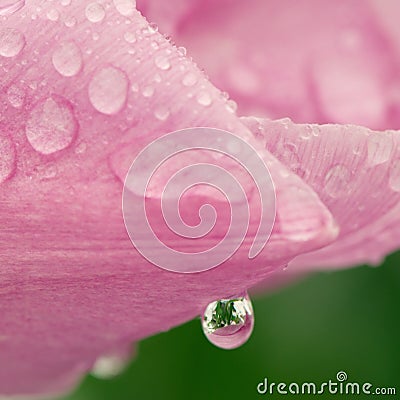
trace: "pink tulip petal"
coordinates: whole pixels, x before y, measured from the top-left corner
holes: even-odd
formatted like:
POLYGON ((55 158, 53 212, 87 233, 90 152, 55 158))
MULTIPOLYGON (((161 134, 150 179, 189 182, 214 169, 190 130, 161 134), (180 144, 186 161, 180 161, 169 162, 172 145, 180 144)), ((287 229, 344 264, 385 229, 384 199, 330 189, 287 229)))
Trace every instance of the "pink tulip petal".
POLYGON ((287 129, 282 130, 282 121, 272 121, 245 117, 244 122, 257 136, 263 136, 266 148, 314 189, 333 215, 340 228, 340 233, 337 240, 323 249, 300 256, 290 263, 290 267, 296 271, 330 267, 347 267, 362 263, 379 264, 386 255, 400 247, 400 231, 399 227, 400 207, 400 133, 396 131, 375 132, 368 129, 354 126, 319 125, 295 125, 290 120, 284 121, 287 129))
MULTIPOLYGON (((337 236, 337 228, 330 213, 311 189, 272 156, 232 112, 223 95, 209 83, 202 73, 124 1, 116 1, 117 8, 75 2, 72 7, 32 1, 19 11, 3 20, 0 30, 7 29, 7 43, 0 58, 0 147, 2 158, 0 165, 0 361, 0 395, 52 394, 70 388, 98 357, 147 336, 173 327, 198 315, 211 300, 236 293, 254 285, 301 253, 318 249, 331 242, 337 236), (167 132, 191 126, 210 126, 229 130, 251 143, 270 167, 277 194, 277 221, 269 243, 255 261, 247 258, 248 246, 257 226, 253 218, 245 245, 224 265, 204 273, 187 275, 170 273, 151 265, 136 252, 127 236, 121 212, 122 181, 135 154, 148 142, 167 132)), ((199 192, 182 212, 188 213, 201 199, 199 192)), ((249 194, 249 205, 258 204, 249 194)))
MULTIPOLYGON (((327 0, 300 0, 295 2, 287 0, 248 0, 245 7, 240 0, 203 1, 189 2, 194 10, 185 12, 178 6, 174 15, 175 25, 173 30, 168 23, 169 15, 165 18, 150 5, 156 2, 149 0, 142 0, 147 5, 150 18, 159 23, 161 29, 173 34, 174 40, 180 45, 184 45, 195 61, 207 71, 211 80, 228 93, 239 103, 239 114, 265 116, 272 118, 291 117, 295 122, 340 123, 349 123, 362 125, 381 130, 400 126, 400 114, 398 104, 400 81, 398 70, 399 58, 375 9, 370 3, 360 0, 334 2, 327 0)), ((391 18, 388 24, 399 42, 396 13, 389 11, 391 18)), ((381 10, 386 11, 388 2, 377 0, 381 10)), ((396 0, 391 3, 395 9, 396 0)))

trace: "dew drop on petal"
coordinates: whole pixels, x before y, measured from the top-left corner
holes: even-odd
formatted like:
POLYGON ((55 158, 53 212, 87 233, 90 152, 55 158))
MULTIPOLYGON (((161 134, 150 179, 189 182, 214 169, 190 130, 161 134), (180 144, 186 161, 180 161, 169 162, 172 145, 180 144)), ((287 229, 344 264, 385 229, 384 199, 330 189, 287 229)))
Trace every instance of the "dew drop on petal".
POLYGON ((25 101, 25 91, 20 87, 16 85, 13 85, 8 88, 7 93, 8 100, 11 105, 15 108, 21 108, 23 105, 25 101))
POLYGON ((125 31, 124 38, 127 43, 135 43, 136 41, 136 37, 134 33, 129 31, 127 31, 126 33, 125 31))
POLYGON ((15 57, 21 52, 25 45, 25 38, 23 34, 18 30, 14 28, 6 28, 0 30, 0 56, 7 57, 15 57))
POLYGON ((392 190, 396 192, 400 192, 400 160, 396 160, 392 166, 390 172, 389 181, 389 185, 392 190))
POLYGON ((20 10, 25 4, 25 0, 0 0, 0 16, 9 15, 11 15, 20 10))
POLYGON ((228 111, 234 114, 237 110, 238 106, 236 102, 232 99, 227 101, 226 106, 227 111, 228 111))
POLYGON ((167 120, 170 114, 170 112, 167 107, 162 106, 158 106, 160 107, 155 108, 154 113, 155 116, 158 120, 163 121, 167 120))
POLYGON ((351 175, 349 170, 345 166, 341 165, 336 165, 330 169, 327 173, 325 177, 324 184, 324 188, 326 193, 333 198, 337 198, 348 194, 350 187, 349 187, 351 180, 351 175))
POLYGON ((197 82, 197 78, 195 74, 191 72, 189 72, 184 76, 182 81, 183 85, 189 87, 194 86, 197 82))
POLYGON ((94 108, 101 113, 109 115, 115 114, 122 110, 126 102, 127 98, 129 83, 127 75, 121 70, 111 66, 107 66, 97 71, 93 77, 89 85, 89 98, 94 108))
POLYGON ((254 325, 254 314, 252 304, 247 294, 242 295, 228 299, 223 299, 211 302, 207 307, 202 317, 202 325, 203 331, 208 340, 215 345, 223 349, 233 349, 241 346, 250 338, 254 325))
POLYGON ((1 153, 0 162, 0 183, 2 183, 8 179, 11 176, 15 169, 15 165, 16 161, 14 145, 9 137, 4 135, 0 131, 0 155, 1 153))
POLYGON ((200 92, 197 96, 197 102, 201 105, 206 106, 210 106, 212 103, 212 99, 209 93, 204 91, 202 92, 200 92))
POLYGON ((393 141, 392 137, 385 134, 374 133, 369 135, 367 144, 368 154, 368 163, 372 166, 378 165, 387 162, 390 158, 393 147, 393 141))
POLYGON ((155 57, 155 64, 159 69, 163 70, 167 70, 171 68, 171 65, 167 57, 162 55, 155 57))
POLYGON ((82 56, 81 51, 77 45, 73 41, 69 41, 60 44, 55 50, 52 57, 52 61, 55 68, 60 74, 66 77, 70 77, 74 76, 78 74, 82 67, 82 56))
POLYGON ((93 23, 97 23, 103 21, 105 17, 105 12, 104 8, 101 4, 94 2, 89 4, 88 4, 85 10, 85 14, 87 19, 91 22, 93 23))
POLYGON ((114 5, 117 10, 121 15, 125 16, 129 16, 133 15, 134 12, 136 7, 136 1, 134 0, 113 0, 114 5))
POLYGON ((109 354, 98 357, 93 366, 90 372, 91 375, 99 379, 110 379, 115 377, 123 372, 130 360, 128 355, 117 354, 109 354))
POLYGON ((51 21, 58 21, 59 17, 59 13, 58 10, 54 9, 50 9, 47 13, 47 18, 51 21))
POLYGON ((147 86, 142 89, 142 94, 143 96, 148 98, 153 96, 153 95, 155 91, 154 87, 152 86, 147 86))
POLYGON ((29 142, 35 150, 40 153, 48 155, 67 148, 72 142, 79 128, 79 126, 73 111, 73 106, 69 101, 62 97, 57 95, 53 95, 37 104, 32 111, 26 125, 26 135, 29 142))

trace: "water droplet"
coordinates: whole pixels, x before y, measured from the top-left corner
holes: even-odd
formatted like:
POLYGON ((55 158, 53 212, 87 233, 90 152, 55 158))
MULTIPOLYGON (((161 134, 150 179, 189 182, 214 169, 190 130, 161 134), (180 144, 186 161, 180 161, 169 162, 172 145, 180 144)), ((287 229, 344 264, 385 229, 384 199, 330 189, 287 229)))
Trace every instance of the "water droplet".
POLYGON ((77 22, 76 19, 77 18, 71 17, 67 17, 64 22, 65 26, 69 28, 71 28, 75 26, 77 22))
POLYGON ((231 99, 226 102, 226 108, 229 112, 234 113, 236 112, 238 107, 237 103, 233 100, 231 99))
POLYGON ((154 110, 154 114, 157 119, 161 121, 163 121, 167 120, 170 114, 169 109, 163 106, 159 106, 154 110))
POLYGON ((50 9, 47 13, 47 18, 51 21, 58 21, 59 17, 59 13, 58 10, 54 9, 50 9))
POLYGON ((80 50, 78 46, 72 41, 68 41, 60 44, 56 49, 53 54, 52 59, 53 64, 56 70, 62 75, 66 77, 70 77, 74 76, 78 74, 82 67, 82 55, 80 50))
POLYGON ((209 93, 204 91, 202 92, 200 92, 197 96, 197 102, 201 105, 206 106, 210 106, 212 103, 212 99, 209 93))
POLYGON ((304 140, 309 140, 313 135, 313 130, 312 126, 308 125, 307 125, 301 130, 300 134, 300 138, 304 140))
POLYGON ((327 194, 333 198, 337 198, 349 194, 350 189, 351 175, 349 170, 345 166, 341 165, 336 165, 328 171, 327 175, 326 175, 324 184, 324 188, 327 194))
POLYGON ((16 85, 11 85, 7 91, 8 100, 11 105, 16 108, 20 108, 23 106, 25 99, 25 92, 23 89, 16 85))
POLYGON ((143 96, 148 98, 153 96, 153 95, 155 91, 154 87, 152 86, 147 86, 143 88, 142 93, 143 96))
POLYGON ((233 349, 239 347, 245 343, 251 335, 254 325, 254 314, 251 302, 247 294, 229 299, 223 299, 212 302, 207 306, 202 318, 202 323, 203 331, 209 341, 218 347, 225 349, 233 349))
POLYGON ((393 147, 393 141, 392 136, 384 133, 374 133, 368 136, 367 149, 368 147, 368 163, 372 166, 378 165, 387 162, 390 158, 393 147))
POLYGON ((75 153, 78 154, 82 154, 86 152, 87 146, 85 142, 82 142, 78 144, 75 149, 75 153))
POLYGON ((99 379, 110 379, 115 377, 123 372, 129 362, 129 357, 118 353, 114 354, 105 355, 98 357, 90 372, 94 376, 99 379))
POLYGON ((136 5, 136 1, 134 0, 113 0, 114 5, 117 10, 121 15, 126 16, 132 16, 135 11, 136 5))
POLYGON ((171 68, 171 65, 167 57, 163 55, 162 55, 155 57, 155 64, 159 69, 163 70, 167 70, 171 68))
POLYGON ((25 45, 25 38, 23 34, 19 30, 12 28, 6 28, 0 30, 0 56, 7 57, 15 57, 21 52, 25 45))
POLYGON ((61 5, 64 7, 66 7, 70 5, 71 4, 71 0, 61 0, 61 5))
POLYGON ((177 48, 179 54, 184 57, 185 56, 187 55, 187 49, 184 47, 182 46, 177 48))
POLYGON ((11 140, 0 132, 0 155, 1 153, 0 162, 0 183, 2 183, 8 179, 11 176, 15 169, 15 149, 13 144, 11 140))
POLYGON ((104 8, 101 4, 94 2, 89 4, 88 4, 85 10, 85 14, 87 19, 91 22, 93 23, 97 23, 103 21, 105 17, 105 12, 104 8))
POLYGON ((189 87, 194 86, 197 82, 197 77, 194 73, 190 72, 184 76, 182 81, 183 85, 189 87))
POLYGON ((129 80, 124 72, 112 66, 108 66, 101 69, 95 73, 89 85, 89 98, 94 108, 101 113, 109 115, 115 114, 122 110, 126 102, 127 98, 129 84, 129 80))
POLYGON ((13 14, 22 8, 25 4, 25 0, 0 0, 0 16, 7 15, 11 15, 13 14))
POLYGON ((61 96, 54 95, 40 102, 35 106, 30 115, 26 125, 26 135, 29 142, 36 151, 43 154, 50 154, 67 148, 72 142, 78 130, 79 126, 73 112, 73 108, 70 102, 61 96))
POLYGON ((126 33, 125 31, 124 37, 125 41, 129 43, 135 43, 136 41, 136 37, 134 33, 129 31, 127 31, 126 33))
POLYGON ((154 33, 158 32, 158 25, 155 23, 150 23, 147 29, 150 34, 154 34, 154 33))
POLYGON ((400 192, 400 160, 396 160, 392 166, 390 172, 389 181, 389 185, 391 189, 397 192, 400 192))

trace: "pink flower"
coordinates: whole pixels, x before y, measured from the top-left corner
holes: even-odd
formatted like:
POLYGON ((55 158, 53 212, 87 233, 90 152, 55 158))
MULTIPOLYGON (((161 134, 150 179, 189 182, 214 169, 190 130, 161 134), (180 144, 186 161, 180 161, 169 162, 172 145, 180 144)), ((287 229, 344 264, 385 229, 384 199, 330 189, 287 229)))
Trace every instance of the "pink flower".
MULTIPOLYGON (((0 395, 37 395, 57 393, 70 389, 101 355, 124 351, 128 344, 186 321, 200 314, 210 301, 241 292, 263 281, 268 286, 318 268, 348 267, 362 262, 377 263, 389 252, 399 247, 400 151, 398 132, 381 130, 400 127, 399 74, 400 34, 395 16, 399 6, 396 1, 248 1, 218 0, 173 1, 139 0, 138 6, 147 18, 189 51, 174 46, 136 10, 132 0, 119 0, 95 3, 64 0, 55 2, 0 0, 0 366, 0 395), (198 274, 177 274, 160 269, 145 260, 133 247, 126 232, 121 209, 123 182, 133 159, 147 143, 168 132, 195 126, 207 126, 227 130, 252 144, 269 167, 276 190, 277 219, 268 244, 257 258, 249 261, 246 253, 257 228, 256 218, 251 219, 247 239, 233 257, 217 268, 198 274), (316 125, 296 124, 287 119, 269 120, 288 116, 299 123, 337 123, 346 125, 316 125), (221 90, 228 91, 239 107, 237 111, 221 90), (196 66, 190 57, 206 70, 210 79, 196 66)), ((184 205, 183 213, 190 216, 209 197, 208 192, 196 192, 184 205)), ((249 205, 257 210, 257 203, 247 191, 249 205)))

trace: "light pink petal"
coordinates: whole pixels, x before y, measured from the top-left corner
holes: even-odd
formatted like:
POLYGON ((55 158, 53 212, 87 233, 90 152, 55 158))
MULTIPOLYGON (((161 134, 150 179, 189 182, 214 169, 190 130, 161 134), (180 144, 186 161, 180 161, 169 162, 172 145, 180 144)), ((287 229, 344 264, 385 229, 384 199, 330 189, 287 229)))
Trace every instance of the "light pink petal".
MULTIPOLYGON (((17 395, 54 393, 68 389, 103 354, 109 354, 133 341, 170 328, 198 315, 210 301, 240 292, 264 279, 266 275, 283 266, 300 253, 317 249, 331 242, 337 236, 337 228, 330 213, 311 189, 270 154, 233 113, 224 96, 210 84, 201 72, 124 1, 116 1, 117 7, 87 6, 87 2, 75 2, 70 6, 32 1, 18 12, 2 20, 0 29, 7 41, 1 43, 0 70, 0 227, 0 395, 17 395), (167 132, 190 126, 209 126, 232 131, 253 145, 269 166, 277 190, 277 221, 270 241, 262 253, 252 262, 247 258, 248 248, 257 226, 253 217, 245 244, 225 265, 204 273, 187 275, 170 273, 151 265, 140 256, 130 242, 123 221, 121 207, 123 180, 132 160, 145 144, 167 132)), ((201 203, 201 193, 197 193, 182 211, 188 213, 201 203)), ((258 204, 249 192, 249 205, 258 204)))
POLYGON ((386 255, 400 247, 400 231, 399 227, 400 211, 400 133, 396 131, 375 132, 365 128, 353 126, 323 125, 295 125, 290 120, 280 121, 272 121, 247 118, 243 122, 257 135, 263 138, 266 148, 314 189, 333 215, 340 228, 340 234, 335 242, 320 250, 300 256, 290 263, 289 269, 296 271, 328 267, 346 267, 363 263, 376 264, 380 263, 386 255), (282 123, 287 127, 282 130, 282 123))
MULTIPOLYGON (((184 14, 178 4, 173 30, 168 23, 169 14, 165 19, 161 13, 152 12, 154 1, 142 0, 148 5, 151 18, 169 33, 173 32, 174 40, 180 45, 186 46, 189 54, 210 76, 211 80, 238 102, 240 114, 264 116, 271 118, 291 117, 295 122, 340 123, 352 123, 379 129, 398 128, 400 124, 398 107, 399 89, 399 57, 388 34, 388 27, 382 25, 379 15, 371 4, 362 0, 332 2, 328 0, 247 0, 245 8, 241 0, 229 0, 189 2, 195 10, 184 14)), ((388 25, 395 30, 398 13, 387 7, 388 2, 376 0, 380 7, 390 15, 391 21, 388 25)), ((391 3, 395 9, 396 0, 391 3)))

